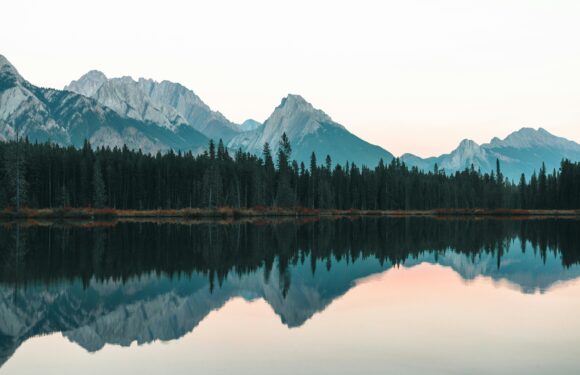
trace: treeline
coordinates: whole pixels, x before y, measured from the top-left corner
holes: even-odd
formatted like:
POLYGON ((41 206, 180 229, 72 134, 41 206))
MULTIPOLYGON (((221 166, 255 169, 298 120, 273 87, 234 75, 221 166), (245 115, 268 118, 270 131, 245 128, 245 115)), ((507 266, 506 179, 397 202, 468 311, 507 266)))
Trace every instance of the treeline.
POLYGON ((482 173, 472 167, 460 172, 447 174, 437 168, 427 172, 408 167, 398 159, 385 163, 382 159, 374 169, 350 163, 335 166, 328 155, 321 164, 313 152, 309 166, 292 160, 291 146, 285 134, 280 141, 277 153, 273 155, 269 145, 265 144, 261 157, 239 150, 233 156, 220 140, 217 146, 212 141, 206 151, 198 156, 188 153, 145 154, 126 148, 99 148, 94 151, 87 142, 82 149, 47 144, 33 144, 27 141, 0 143, 0 207, 56 208, 61 207, 107 207, 119 209, 168 209, 192 207, 294 207, 336 209, 390 210, 452 208, 580 209, 580 164, 564 160, 559 170, 548 172, 544 165, 529 178, 522 176, 519 182, 510 181, 503 176, 499 160, 495 171, 482 173))

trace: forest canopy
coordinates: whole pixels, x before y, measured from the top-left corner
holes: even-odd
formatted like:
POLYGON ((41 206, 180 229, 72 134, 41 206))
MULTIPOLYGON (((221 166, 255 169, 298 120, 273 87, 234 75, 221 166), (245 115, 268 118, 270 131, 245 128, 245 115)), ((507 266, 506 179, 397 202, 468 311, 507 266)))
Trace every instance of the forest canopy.
POLYGON ((292 160, 292 147, 284 134, 274 156, 270 145, 265 143, 261 157, 239 150, 232 154, 220 140, 217 145, 211 140, 206 151, 199 155, 171 151, 152 155, 123 148, 92 148, 87 141, 81 149, 46 143, 38 144, 23 140, 19 142, 0 142, 0 208, 13 207, 47 208, 64 207, 107 207, 119 209, 158 209, 234 207, 300 207, 318 209, 409 210, 455 208, 580 209, 580 164, 563 159, 559 170, 547 171, 545 166, 539 166, 538 172, 529 177, 522 175, 520 181, 510 181, 503 176, 499 160, 494 171, 484 173, 472 167, 449 175, 436 167, 431 171, 409 168, 397 158, 387 162, 380 160, 376 167, 359 166, 354 163, 334 164, 328 155, 321 160, 313 152, 308 166, 292 160))

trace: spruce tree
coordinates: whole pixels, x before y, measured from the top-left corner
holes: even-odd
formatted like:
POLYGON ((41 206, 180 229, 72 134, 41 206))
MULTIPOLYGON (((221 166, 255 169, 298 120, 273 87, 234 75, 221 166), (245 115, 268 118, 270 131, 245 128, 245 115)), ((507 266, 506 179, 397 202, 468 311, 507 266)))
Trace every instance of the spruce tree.
POLYGON ((101 208, 105 206, 106 202, 106 198, 105 185, 102 173, 100 160, 97 158, 95 161, 93 168, 93 205, 97 208, 101 208))

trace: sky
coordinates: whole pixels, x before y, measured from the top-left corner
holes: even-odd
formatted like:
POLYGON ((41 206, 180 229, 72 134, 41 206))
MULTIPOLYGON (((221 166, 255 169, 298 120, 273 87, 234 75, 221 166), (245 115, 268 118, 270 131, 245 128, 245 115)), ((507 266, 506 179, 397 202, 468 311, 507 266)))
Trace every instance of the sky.
POLYGON ((580 142, 580 2, 576 0, 509 0, 307 1, 245 0, 179 1, 175 0, 149 1, 8 0, 2 4, 2 20, 0 24, 0 53, 7 57, 25 78, 39 86, 61 88, 91 69, 102 70, 108 77, 131 76, 179 82, 196 92, 210 107, 236 123, 252 118, 263 122, 288 93, 299 94, 357 135, 398 155, 409 151, 423 157, 452 151, 464 137, 483 144, 495 136, 502 138, 521 127, 543 127, 555 134, 580 142))

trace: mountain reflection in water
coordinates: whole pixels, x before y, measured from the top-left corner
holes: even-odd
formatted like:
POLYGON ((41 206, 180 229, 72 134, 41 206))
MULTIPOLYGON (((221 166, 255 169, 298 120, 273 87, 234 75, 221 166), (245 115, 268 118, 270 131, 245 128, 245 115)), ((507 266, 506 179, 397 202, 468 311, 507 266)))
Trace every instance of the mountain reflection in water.
POLYGON ((58 332, 90 352, 98 351, 106 344, 125 346, 179 338, 192 331, 212 311, 219 309, 235 296, 250 301, 263 299, 287 327, 299 327, 353 287, 357 280, 381 273, 393 267, 412 267, 424 263, 436 264, 451 268, 467 282, 481 276, 506 284, 522 293, 545 293, 559 283, 580 277, 580 222, 573 220, 446 220, 425 218, 343 218, 317 221, 199 222, 157 223, 153 222, 120 222, 109 225, 81 224, 57 224, 35 225, 7 223, 0 227, 0 364, 7 362, 21 344, 32 337, 58 332))

